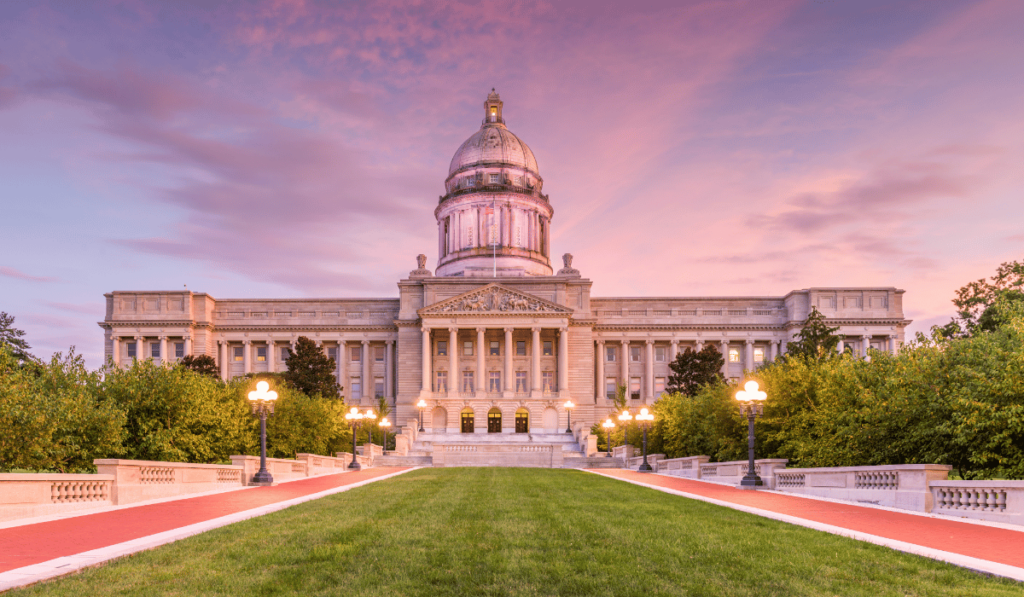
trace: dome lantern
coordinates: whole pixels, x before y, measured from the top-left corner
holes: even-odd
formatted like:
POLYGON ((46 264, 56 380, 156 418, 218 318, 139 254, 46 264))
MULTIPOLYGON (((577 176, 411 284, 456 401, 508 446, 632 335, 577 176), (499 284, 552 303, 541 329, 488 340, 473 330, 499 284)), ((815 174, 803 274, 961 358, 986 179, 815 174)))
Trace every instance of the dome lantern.
POLYGON ((502 109, 503 103, 493 87, 491 91, 484 103, 485 111, 485 117, 482 124, 485 126, 489 124, 504 124, 502 113, 502 109))

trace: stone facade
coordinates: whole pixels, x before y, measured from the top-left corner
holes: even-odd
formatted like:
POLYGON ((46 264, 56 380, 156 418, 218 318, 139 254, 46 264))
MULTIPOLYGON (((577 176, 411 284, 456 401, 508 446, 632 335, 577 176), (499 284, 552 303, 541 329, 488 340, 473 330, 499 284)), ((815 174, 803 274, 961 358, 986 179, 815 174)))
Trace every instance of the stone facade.
POLYGON ((904 339, 903 291, 893 287, 804 289, 773 297, 710 297, 592 298, 592 282, 573 267, 571 254, 563 256, 563 267, 552 275, 549 223, 553 214, 532 151, 505 127, 500 99, 495 92, 487 97, 483 126, 456 152, 435 214, 439 237, 438 275, 432 275, 422 254, 407 278, 398 282, 398 299, 222 299, 190 291, 122 291, 106 294, 105 355, 119 365, 137 357, 172 363, 187 354, 212 354, 226 379, 251 372, 282 371, 284 358, 299 336, 308 336, 338 362, 337 376, 348 402, 369 406, 379 394, 394 403, 396 422, 418 417, 417 401, 425 399, 424 424, 435 433, 488 432, 515 433, 517 415, 530 432, 557 433, 567 426, 564 403, 574 402, 573 422, 595 423, 610 410, 615 386, 629 387, 631 406, 651 403, 661 393, 669 375, 668 363, 682 350, 712 345, 728 355, 724 373, 733 380, 780 355, 815 306, 844 337, 843 345, 866 357, 869 349, 896 351, 904 339))

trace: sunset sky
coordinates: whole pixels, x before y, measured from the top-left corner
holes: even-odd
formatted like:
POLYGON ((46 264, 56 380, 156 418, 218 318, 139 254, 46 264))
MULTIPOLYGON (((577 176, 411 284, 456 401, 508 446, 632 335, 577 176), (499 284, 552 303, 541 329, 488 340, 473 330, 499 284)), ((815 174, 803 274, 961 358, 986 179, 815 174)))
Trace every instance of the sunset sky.
POLYGON ((38 357, 75 345, 93 368, 101 364, 105 291, 190 289, 220 298, 397 297, 397 282, 411 271, 420 252, 436 267, 437 230, 433 215, 452 154, 479 127, 484 99, 493 86, 503 97, 505 122, 534 150, 553 208, 553 254, 569 253, 597 296, 767 296, 815 286, 895 286, 905 290, 904 308, 914 333, 950 319, 954 291, 970 280, 990 276, 1001 262, 1024 258, 1024 2, 1004 0, 613 2, 308 2, 4 1, 0 13, 0 309, 15 316, 38 357))

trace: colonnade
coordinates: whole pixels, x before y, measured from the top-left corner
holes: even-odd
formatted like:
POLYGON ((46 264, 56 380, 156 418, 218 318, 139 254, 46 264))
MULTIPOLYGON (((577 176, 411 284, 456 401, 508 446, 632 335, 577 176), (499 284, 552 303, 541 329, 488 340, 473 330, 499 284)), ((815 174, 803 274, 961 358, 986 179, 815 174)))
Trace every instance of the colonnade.
MULTIPOLYGON (((119 366, 122 364, 121 357, 121 342, 127 339, 134 342, 136 346, 136 359, 152 358, 144 353, 147 345, 147 339, 151 336, 140 335, 126 336, 116 335, 112 335, 111 340, 112 344, 111 359, 114 364, 119 366)), ((160 362, 168 362, 172 361, 168 352, 169 345, 168 340, 180 337, 162 334, 154 337, 159 341, 160 348, 159 353, 160 362)), ((184 344, 183 356, 194 354, 191 335, 180 336, 184 344)))

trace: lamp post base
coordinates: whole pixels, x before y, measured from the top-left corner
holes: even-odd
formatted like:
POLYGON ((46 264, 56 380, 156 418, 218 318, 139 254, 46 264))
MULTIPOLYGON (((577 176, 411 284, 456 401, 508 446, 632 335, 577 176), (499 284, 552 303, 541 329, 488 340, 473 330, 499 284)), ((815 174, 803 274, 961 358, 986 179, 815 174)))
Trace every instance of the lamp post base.
POLYGON ((645 463, 640 465, 640 466, 637 470, 637 472, 653 472, 653 469, 649 464, 645 463))
POLYGON ((743 489, 756 489, 763 488, 764 486, 763 480, 757 475, 750 476, 748 473, 741 481, 738 488, 743 489))
POLYGON ((269 472, 265 470, 261 470, 254 475, 250 484, 253 485, 260 485, 265 486, 274 484, 274 480, 272 476, 269 472))
POLYGON ((355 471, 361 470, 361 465, 357 462, 353 461, 353 462, 349 464, 347 468, 350 470, 355 471))

